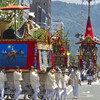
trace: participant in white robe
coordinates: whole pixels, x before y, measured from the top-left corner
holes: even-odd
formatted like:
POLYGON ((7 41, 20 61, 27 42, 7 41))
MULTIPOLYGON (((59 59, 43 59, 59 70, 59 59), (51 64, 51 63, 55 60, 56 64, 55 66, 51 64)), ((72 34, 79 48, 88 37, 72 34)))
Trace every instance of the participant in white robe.
POLYGON ((70 78, 73 79, 73 83, 72 81, 71 84, 73 88, 73 94, 75 99, 79 98, 78 97, 78 84, 82 85, 81 84, 81 82, 80 71, 76 69, 78 68, 75 66, 74 65, 73 70, 70 75, 70 78))
POLYGON ((56 100, 59 100, 61 97, 60 92, 62 88, 62 81, 61 83, 62 76, 62 72, 59 67, 56 67, 56 73, 55 74, 56 82, 58 86, 56 90, 56 100))
POLYGON ((14 100, 16 100, 18 98, 22 91, 21 85, 22 77, 22 70, 19 69, 19 66, 16 66, 15 69, 13 76, 14 74, 14 86, 16 90, 16 92, 14 96, 14 100))
POLYGON ((48 73, 47 76, 45 84, 46 93, 44 97, 44 99, 49 98, 51 98, 51 100, 54 100, 54 95, 58 86, 57 85, 55 77, 54 70, 51 68, 50 68, 48 73))
POLYGON ((4 100, 4 94, 5 82, 7 81, 7 77, 5 73, 5 69, 6 68, 2 67, 0 73, 0 86, 1 96, 1 100, 4 100))
POLYGON ((30 80, 32 88, 34 91, 34 93, 32 97, 34 100, 37 100, 37 97, 40 90, 39 89, 40 84, 39 79, 39 77, 36 69, 34 69, 34 66, 30 66, 30 80))
POLYGON ((73 79, 72 79, 67 75, 65 71, 62 71, 62 79, 61 80, 63 93, 62 91, 61 95, 61 99, 64 95, 64 100, 67 100, 67 89, 68 81, 73 81, 73 79))

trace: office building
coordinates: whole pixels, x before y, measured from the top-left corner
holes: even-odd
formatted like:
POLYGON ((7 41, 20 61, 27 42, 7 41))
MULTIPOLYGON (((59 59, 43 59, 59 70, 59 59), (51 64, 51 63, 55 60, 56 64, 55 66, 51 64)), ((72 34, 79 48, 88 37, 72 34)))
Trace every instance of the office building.
POLYGON ((41 28, 45 29, 49 27, 47 26, 51 26, 51 0, 32 0, 32 4, 30 6, 30 10, 31 12, 35 12, 35 16, 36 16, 34 20, 35 20, 35 22, 41 26, 41 28))
POLYGON ((64 23, 59 21, 54 21, 52 22, 51 23, 51 34, 52 34, 57 31, 63 28, 64 28, 64 23))

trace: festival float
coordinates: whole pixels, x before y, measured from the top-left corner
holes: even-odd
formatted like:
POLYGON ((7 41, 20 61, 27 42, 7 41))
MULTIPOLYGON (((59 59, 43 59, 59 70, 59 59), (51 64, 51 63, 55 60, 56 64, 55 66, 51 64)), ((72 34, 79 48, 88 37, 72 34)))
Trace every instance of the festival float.
MULTIPOLYGON (((5 94, 10 97, 13 98, 15 91, 13 84, 13 74, 14 68, 16 65, 21 67, 19 68, 22 69, 23 73, 23 77, 22 86, 23 90, 22 94, 28 94, 29 98, 32 95, 33 91, 30 85, 29 67, 32 66, 34 66, 34 68, 39 70, 40 81, 41 85, 40 89, 42 92, 42 93, 46 92, 44 90, 44 85, 46 77, 46 71, 47 67, 51 67, 54 68, 53 53, 52 45, 49 39, 49 34, 48 35, 48 39, 44 38, 46 39, 40 40, 42 39, 23 38, 17 38, 16 40, 16 35, 18 35, 19 29, 19 27, 16 31, 16 23, 15 26, 15 32, 13 29, 9 28, 9 22, 7 21, 0 20, 0 67, 4 66, 6 69, 8 80, 6 84, 5 90, 5 94)), ((16 12, 16 10, 20 10, 29 9, 28 7, 20 6, 14 4, 14 5, 9 6, 1 8, 1 10, 15 10, 15 14, 16 12)), ((20 29, 20 32, 22 32, 23 28, 22 26, 20 29)), ((40 93, 39 97, 41 98, 43 95, 40 93)), ((15 16, 15 20, 16 22, 16 18, 15 16)), ((48 33, 49 32, 45 31, 46 32, 48 33)))
POLYGON ((86 68, 93 67, 95 71, 96 74, 97 68, 97 55, 98 57, 97 50, 97 46, 95 45, 100 45, 99 41, 93 34, 93 33, 90 17, 90 4, 91 0, 87 1, 89 2, 88 9, 88 18, 87 23, 86 30, 84 38, 82 38, 78 43, 77 41, 76 46, 77 44, 81 44, 79 47, 79 53, 78 58, 79 56, 78 60, 79 58, 79 68, 86 68))
POLYGON ((70 63, 70 55, 69 46, 70 46, 67 38, 66 37, 68 36, 69 32, 67 32, 64 36, 63 34, 62 30, 63 32, 62 27, 61 29, 54 33, 52 37, 53 45, 54 58, 54 62, 55 66, 59 66, 59 68, 62 64, 63 65, 67 67, 69 67, 70 63))

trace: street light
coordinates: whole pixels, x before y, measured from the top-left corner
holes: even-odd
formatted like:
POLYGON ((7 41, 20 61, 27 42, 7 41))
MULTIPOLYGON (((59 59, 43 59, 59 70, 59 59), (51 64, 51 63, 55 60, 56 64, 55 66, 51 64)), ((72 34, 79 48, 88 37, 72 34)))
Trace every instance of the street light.
POLYGON ((68 56, 71 54, 68 52, 67 55, 68 56))

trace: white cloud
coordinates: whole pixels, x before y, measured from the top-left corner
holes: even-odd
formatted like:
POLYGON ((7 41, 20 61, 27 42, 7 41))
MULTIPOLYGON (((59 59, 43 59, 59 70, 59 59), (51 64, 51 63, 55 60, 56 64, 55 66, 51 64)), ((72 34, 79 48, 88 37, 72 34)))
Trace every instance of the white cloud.
MULTIPOLYGON (((60 1, 64 2, 71 3, 81 4, 82 2, 82 0, 51 0, 54 1, 60 1)), ((100 3, 100 0, 93 0, 92 3, 93 4, 95 4, 100 3)), ((85 5, 87 2, 87 0, 83 0, 84 2, 85 5)))

